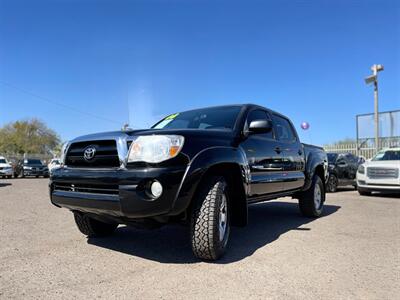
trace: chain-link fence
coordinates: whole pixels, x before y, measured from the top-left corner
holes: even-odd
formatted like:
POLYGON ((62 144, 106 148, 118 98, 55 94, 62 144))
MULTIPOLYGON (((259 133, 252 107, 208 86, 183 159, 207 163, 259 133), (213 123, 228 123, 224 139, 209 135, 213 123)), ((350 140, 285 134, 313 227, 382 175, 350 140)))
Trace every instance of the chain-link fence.
MULTIPOLYGON (((361 144, 353 143, 348 143, 332 145, 325 145, 324 150, 328 152, 334 152, 339 153, 344 152, 348 152, 358 156, 362 156, 367 159, 371 158, 375 155, 376 151, 374 144, 374 140, 365 140, 365 143, 361 144)), ((400 138, 384 138, 380 139, 380 147, 382 148, 400 147, 400 138)))

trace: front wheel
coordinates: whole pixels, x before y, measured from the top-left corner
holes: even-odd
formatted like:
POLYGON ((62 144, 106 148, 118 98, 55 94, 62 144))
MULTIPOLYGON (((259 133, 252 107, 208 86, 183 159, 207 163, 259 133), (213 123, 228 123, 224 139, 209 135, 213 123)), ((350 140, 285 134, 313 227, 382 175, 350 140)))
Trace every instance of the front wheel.
POLYGON ((213 176, 203 183, 200 188, 194 201, 194 206, 191 218, 191 240, 192 250, 195 256, 201 259, 208 260, 216 260, 223 255, 226 249, 230 233, 229 214, 229 208, 228 210, 229 200, 227 190, 227 183, 223 177, 213 176))
POLYGON ((327 192, 333 193, 337 191, 338 184, 338 180, 335 174, 330 174, 328 179, 327 186, 327 192))
POLYGON ((307 217, 317 217, 321 216, 323 210, 323 206, 325 201, 325 191, 323 183, 321 179, 318 175, 314 175, 311 186, 307 191, 303 192, 299 199, 299 207, 302 214, 307 217))
POLYGON ((106 223, 95 219, 88 216, 87 215, 75 212, 74 215, 75 222, 80 232, 89 237, 98 237, 110 235, 115 231, 119 224, 115 223, 106 223))

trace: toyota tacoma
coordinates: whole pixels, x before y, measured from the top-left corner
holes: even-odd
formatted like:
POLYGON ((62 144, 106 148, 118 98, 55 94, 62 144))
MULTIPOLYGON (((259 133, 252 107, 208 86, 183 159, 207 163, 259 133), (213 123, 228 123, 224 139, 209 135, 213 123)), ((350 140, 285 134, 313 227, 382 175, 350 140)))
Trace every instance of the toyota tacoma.
POLYGON ((72 210, 78 229, 88 237, 106 236, 113 233, 119 224, 150 227, 176 222, 190 226, 190 239, 193 252, 196 257, 207 260, 217 260, 227 249, 231 226, 245 226, 248 221, 248 205, 285 196, 291 196, 298 199, 300 211, 305 217, 319 217, 323 209, 328 168, 327 156, 322 148, 301 143, 293 125, 289 119, 281 114, 257 105, 248 104, 206 108, 171 114, 154 125, 150 130, 126 130, 81 136, 67 143, 62 150, 61 167, 52 171, 50 183, 50 195, 52 204, 72 210))

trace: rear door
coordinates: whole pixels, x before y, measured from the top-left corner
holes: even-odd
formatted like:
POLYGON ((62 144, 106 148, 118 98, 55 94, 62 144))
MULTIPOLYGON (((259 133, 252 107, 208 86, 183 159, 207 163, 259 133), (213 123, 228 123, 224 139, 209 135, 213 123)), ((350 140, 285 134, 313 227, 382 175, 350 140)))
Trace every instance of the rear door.
MULTIPOLYGON (((278 192, 281 192, 283 188, 282 179, 283 166, 282 165, 282 156, 279 147, 279 143, 275 140, 273 131, 266 133, 255 133, 251 134, 240 144, 244 151, 245 151, 250 168, 251 177, 250 184, 250 197, 255 197, 278 192)), ((269 113, 265 110, 257 108, 252 110, 248 114, 244 130, 247 130, 250 121, 262 119, 270 119, 269 113)))
POLYGON ((355 181, 358 167, 358 158, 354 155, 350 153, 349 152, 346 156, 349 166, 348 174, 348 178, 350 182, 350 184, 355 181))
POLYGON ((282 172, 283 190, 286 191, 302 188, 305 180, 304 170, 305 172, 305 161, 302 144, 300 142, 296 132, 293 126, 289 120, 281 115, 273 114, 272 118, 274 126, 274 130, 278 148, 281 152, 282 160, 282 172))
POLYGON ((338 178, 340 184, 343 185, 347 184, 347 183, 349 180, 349 164, 345 154, 339 154, 339 155, 336 161, 336 165, 338 178))

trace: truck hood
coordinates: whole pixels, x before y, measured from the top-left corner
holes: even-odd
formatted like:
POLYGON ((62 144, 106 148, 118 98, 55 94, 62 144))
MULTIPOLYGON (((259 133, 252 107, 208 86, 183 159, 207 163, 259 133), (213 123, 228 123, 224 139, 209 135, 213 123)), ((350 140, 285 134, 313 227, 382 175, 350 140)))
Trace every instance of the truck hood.
POLYGON ((233 131, 229 130, 217 130, 195 129, 138 129, 140 130, 122 131, 117 131, 98 133, 81 136, 74 139, 69 142, 73 142, 110 139, 121 139, 131 140, 138 136, 147 135, 181 135, 186 138, 193 137, 203 138, 202 137, 210 139, 214 138, 222 140, 231 140, 235 137, 233 131))
POLYGON ((400 168, 400 161, 398 160, 384 160, 380 161, 367 161, 363 164, 367 167, 391 167, 400 168))

